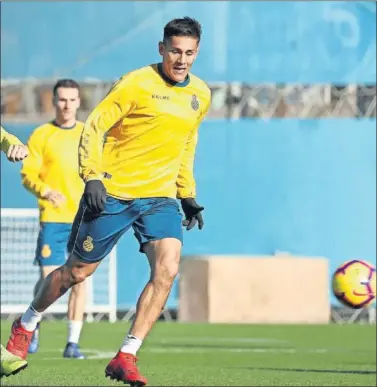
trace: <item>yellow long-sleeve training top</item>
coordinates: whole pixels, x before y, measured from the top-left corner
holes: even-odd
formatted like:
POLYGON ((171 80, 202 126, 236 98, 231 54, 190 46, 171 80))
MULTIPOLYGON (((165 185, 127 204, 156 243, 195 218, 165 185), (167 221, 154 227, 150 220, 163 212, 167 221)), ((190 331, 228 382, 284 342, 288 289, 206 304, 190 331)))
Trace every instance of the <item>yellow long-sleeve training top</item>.
POLYGON ((22 182, 26 189, 32 192, 38 199, 38 203, 40 211, 40 222, 72 223, 74 219, 84 188, 84 184, 79 175, 78 154, 78 148, 84 123, 78 122, 71 128, 62 128, 52 122, 43 125, 35 129, 28 140, 29 156, 24 161, 21 171, 22 182), (64 195, 66 200, 61 207, 54 208, 52 204, 41 197, 49 188, 58 191, 64 195))
POLYGON ((5 153, 7 153, 11 145, 22 145, 22 142, 15 136, 6 131, 3 127, 0 126, 1 130, 1 137, 0 135, 1 141, 1 151, 5 153))
POLYGON ((209 109, 211 98, 210 88, 201 80, 190 74, 184 83, 174 83, 164 76, 161 64, 154 64, 128 73, 115 83, 109 93, 92 112, 85 123, 79 149, 80 174, 84 181, 97 178, 102 179, 109 195, 121 199, 156 197, 184 198, 197 196, 193 172, 194 158, 198 135, 198 127, 209 109))

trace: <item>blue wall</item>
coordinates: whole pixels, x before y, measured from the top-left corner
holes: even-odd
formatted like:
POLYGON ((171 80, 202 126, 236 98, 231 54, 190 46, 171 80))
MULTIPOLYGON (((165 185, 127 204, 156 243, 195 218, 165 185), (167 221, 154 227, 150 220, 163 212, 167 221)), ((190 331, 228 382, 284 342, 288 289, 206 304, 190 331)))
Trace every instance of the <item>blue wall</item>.
MULTIPOLYGON (((307 255, 330 257, 331 271, 339 264, 350 258, 361 258, 376 263, 376 120, 331 119, 327 120, 284 120, 266 121, 256 120, 232 122, 217 121, 205 122, 202 128, 197 152, 196 173, 200 201, 205 207, 205 229, 200 232, 195 230, 185 235, 184 254, 271 254, 278 250, 307 255)), ((130 232, 118 244, 118 296, 120 305, 132 305, 148 276, 148 267, 143 256, 137 252, 137 244, 130 232)), ((2 162, 1 168, 2 180, 1 190, 3 207, 35 207, 35 199, 21 187, 18 171, 20 166, 2 162)), ((30 126, 13 126, 5 126, 25 140, 31 130, 30 126)), ((175 287, 169 302, 170 307, 176 304, 177 291, 175 287)))
POLYGON ((208 81, 223 81, 317 83, 322 82, 349 83, 376 83, 376 4, 372 2, 347 2, 343 1, 305 2, 264 1, 254 2, 220 1, 138 2, 68 2, 1 2, 1 78, 70 76, 79 79, 90 77, 112 80, 133 69, 159 60, 156 44, 161 37, 163 27, 171 18, 189 15, 198 18, 203 25, 204 33, 201 53, 193 71, 208 81))

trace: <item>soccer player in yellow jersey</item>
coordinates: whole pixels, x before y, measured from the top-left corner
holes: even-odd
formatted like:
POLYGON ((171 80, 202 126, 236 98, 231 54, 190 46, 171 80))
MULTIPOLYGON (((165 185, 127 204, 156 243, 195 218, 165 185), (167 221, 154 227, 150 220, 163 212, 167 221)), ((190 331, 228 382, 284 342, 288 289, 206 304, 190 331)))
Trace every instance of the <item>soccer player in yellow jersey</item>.
MULTIPOLYGON (((38 291, 42 280, 55 269, 65 263, 67 256, 67 245, 73 222, 84 188, 84 184, 78 173, 78 148, 83 128, 83 123, 77 121, 77 112, 80 105, 79 86, 74 80, 62 79, 57 82, 53 89, 53 94, 55 110, 55 119, 35 129, 28 140, 28 145, 30 152, 29 158, 24 163, 21 172, 23 186, 37 197, 40 211, 40 229, 37 244, 35 263, 40 267, 40 278, 35 287, 35 295, 38 291)), ((71 358, 84 358, 78 347, 79 338, 83 322, 85 302, 85 283, 80 283, 73 287, 69 297, 68 306, 68 334, 67 343, 63 356, 71 358)), ((37 353, 39 341, 39 323, 29 348, 29 353, 37 353)), ((24 327, 28 330, 28 324, 24 323, 24 327)))
POLYGON ((196 20, 189 18, 171 20, 165 27, 163 41, 159 43, 159 52, 162 57, 162 63, 148 66, 129 73, 119 80, 100 104, 95 108, 86 121, 79 148, 80 173, 86 184, 84 194, 74 222, 69 244, 70 255, 66 264, 49 275, 43 283, 40 291, 21 319, 28 320, 29 330, 25 330, 16 319, 7 349, 21 358, 25 358, 29 339, 41 313, 60 297, 68 289, 91 275, 124 233, 132 227, 140 245, 140 251, 146 254, 151 268, 150 278, 138 300, 136 315, 129 332, 119 350, 106 368, 105 374, 111 378, 131 384, 141 386, 147 383, 146 378, 140 374, 136 366, 136 353, 163 309, 178 271, 182 244, 182 218, 176 198, 180 199, 185 218, 184 223, 189 230, 198 223, 200 230, 203 226, 202 212, 204 208, 195 202, 196 192, 193 168, 199 126, 210 106, 210 90, 204 82, 189 72, 198 54, 201 35, 201 26, 196 20))
POLYGON ((24 160, 28 155, 28 148, 15 136, 7 132, 4 128, 0 126, 1 132, 1 151, 5 153, 8 160, 12 162, 16 162, 24 160))

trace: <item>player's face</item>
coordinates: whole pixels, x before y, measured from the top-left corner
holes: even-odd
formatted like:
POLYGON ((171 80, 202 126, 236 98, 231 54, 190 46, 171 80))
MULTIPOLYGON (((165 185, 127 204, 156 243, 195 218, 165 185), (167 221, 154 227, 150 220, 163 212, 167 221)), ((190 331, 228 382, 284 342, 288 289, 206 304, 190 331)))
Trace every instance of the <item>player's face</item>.
POLYGON ((56 109, 56 113, 62 120, 67 121, 74 119, 76 119, 77 111, 79 109, 80 105, 79 91, 75 88, 67 88, 59 87, 56 92, 54 100, 54 104, 56 109))
POLYGON ((186 78, 196 58, 199 51, 198 39, 191 37, 175 36, 165 42, 159 42, 159 51, 163 58, 163 68, 166 75, 175 82, 183 82, 186 78))

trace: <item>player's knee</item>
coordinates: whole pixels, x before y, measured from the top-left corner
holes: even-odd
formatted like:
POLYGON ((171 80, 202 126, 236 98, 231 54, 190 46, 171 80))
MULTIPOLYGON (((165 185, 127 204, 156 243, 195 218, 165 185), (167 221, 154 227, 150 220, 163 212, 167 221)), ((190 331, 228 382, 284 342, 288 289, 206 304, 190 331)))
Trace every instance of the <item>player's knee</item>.
POLYGON ((180 257, 181 245, 181 241, 171 238, 167 238, 161 240, 149 242, 145 247, 145 251, 147 254, 151 267, 151 279, 157 286, 170 287, 178 273, 180 257))
POLYGON ((81 283, 94 272, 99 263, 90 264, 83 262, 72 253, 68 258, 67 262, 66 262, 65 266, 69 273, 71 285, 75 285, 81 283))
POLYGON ((81 283, 86 279, 87 275, 83 269, 83 268, 70 265, 68 262, 66 264, 62 266, 64 279, 65 279, 65 282, 68 282, 70 287, 74 286, 81 283))
POLYGON ((178 273, 179 267, 179 263, 180 255, 175 252, 165 253, 165 254, 161 256, 156 265, 154 273, 154 279, 159 282, 168 286, 172 284, 178 273))
POLYGON ((79 268, 71 268, 70 271, 70 280, 72 285, 77 285, 83 282, 87 277, 87 275, 84 270, 83 270, 79 268))

